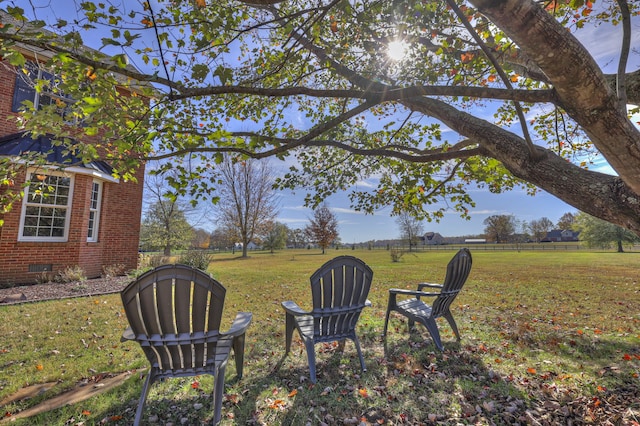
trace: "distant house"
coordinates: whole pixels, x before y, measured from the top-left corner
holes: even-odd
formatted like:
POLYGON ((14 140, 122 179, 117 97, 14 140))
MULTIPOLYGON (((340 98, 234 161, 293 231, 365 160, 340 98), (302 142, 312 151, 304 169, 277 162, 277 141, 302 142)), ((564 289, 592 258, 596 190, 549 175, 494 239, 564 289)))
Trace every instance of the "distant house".
MULTIPOLYGON (((247 245, 247 250, 258 250, 260 247, 256 244, 254 242, 250 241, 247 245)), ((234 245, 234 249, 237 250, 242 250, 243 246, 243 243, 239 242, 236 242, 234 245)))
MULTIPOLYGON (((81 268, 87 278, 99 277, 106 267, 127 271, 137 268, 144 171, 142 166, 137 173, 138 183, 124 182, 113 177, 110 165, 102 160, 84 163, 56 143, 51 134, 34 138, 17 127, 17 117, 23 101, 30 101, 36 106, 56 102, 59 93, 38 92, 24 75, 7 63, 3 63, 0 72, 0 159, 7 159, 16 165, 25 164, 9 184, 15 189, 24 186, 24 197, 13 204, 13 208, 0 217, 4 222, 0 229, 0 284, 32 283, 51 277, 67 268, 81 268), (46 163, 31 166, 25 163, 26 156, 33 152, 46 154, 46 163)), ((36 59, 48 56, 46 51, 31 52, 24 49, 23 55, 30 61, 29 66, 33 76, 43 79, 54 79, 52 75, 42 68, 36 59)), ((96 136, 82 142, 97 144, 103 142, 96 136)))
POLYGON ((427 232, 424 236, 424 244, 427 245, 441 245, 445 243, 444 237, 440 234, 435 232, 427 232))
POLYGON ((487 240, 482 238, 469 238, 464 240, 464 243, 469 244, 486 244, 487 242, 487 240))
POLYGON ((579 241, 579 232, 574 231, 570 230, 552 230, 548 231, 545 237, 541 239, 541 242, 572 242, 579 241))

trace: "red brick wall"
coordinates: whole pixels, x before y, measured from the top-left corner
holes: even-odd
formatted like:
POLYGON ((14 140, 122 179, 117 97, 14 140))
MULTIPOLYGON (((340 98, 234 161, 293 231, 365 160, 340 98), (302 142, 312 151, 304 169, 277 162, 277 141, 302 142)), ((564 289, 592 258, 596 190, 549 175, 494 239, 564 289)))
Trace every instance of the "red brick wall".
MULTIPOLYGON (((47 243, 37 242, 18 242, 19 226, 22 202, 15 203, 13 210, 4 216, 4 224, 0 229, 0 286, 5 285, 37 282, 42 273, 27 272, 30 264, 53 264, 53 274, 69 267, 80 266, 87 277, 92 278, 100 276, 105 266, 122 265, 125 270, 131 270, 137 267, 144 170, 143 166, 137 173, 138 183, 126 182, 104 182, 103 187, 98 238, 98 242, 87 242, 87 232, 89 213, 89 202, 93 178, 92 176, 76 174, 74 178, 74 190, 70 220, 68 241, 47 243)), ((15 74, 7 69, 7 64, 0 62, 0 137, 19 131, 14 118, 16 114, 11 111, 15 74)), ((26 176, 22 176, 16 185, 23 183, 26 176)))
POLYGON ((2 136, 13 133, 18 131, 16 120, 16 114, 11 111, 13 96, 13 91, 15 83, 16 75, 9 67, 7 63, 0 61, 0 136, 2 136))

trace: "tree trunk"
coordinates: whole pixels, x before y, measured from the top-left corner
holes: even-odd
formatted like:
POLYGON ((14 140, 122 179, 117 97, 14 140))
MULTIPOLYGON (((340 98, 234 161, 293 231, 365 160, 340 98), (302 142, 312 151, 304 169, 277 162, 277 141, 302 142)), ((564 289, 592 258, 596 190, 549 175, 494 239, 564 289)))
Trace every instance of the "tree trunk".
POLYGON ((622 241, 620 240, 618 240, 617 243, 617 251, 618 253, 622 253, 624 252, 623 247, 622 241))
POLYGON ((172 246, 170 245, 166 245, 164 248, 164 256, 171 256, 172 246))

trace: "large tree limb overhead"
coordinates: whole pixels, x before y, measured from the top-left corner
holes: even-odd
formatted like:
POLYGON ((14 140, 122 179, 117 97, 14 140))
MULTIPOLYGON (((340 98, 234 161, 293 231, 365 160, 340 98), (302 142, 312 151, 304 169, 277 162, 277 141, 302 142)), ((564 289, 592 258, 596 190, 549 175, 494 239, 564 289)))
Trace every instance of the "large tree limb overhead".
POLYGON ((610 164, 635 193, 640 194, 640 168, 636 166, 640 160, 640 133, 627 118, 618 104, 618 97, 597 64, 582 45, 561 25, 550 15, 531 0, 469 0, 484 14, 501 28, 534 60, 549 79, 558 95, 560 106, 569 112, 572 117, 583 126, 596 146, 605 156, 610 164), (534 20, 537 25, 528 25, 534 20))
MULTIPOLYGON (((499 160, 515 175, 542 188, 575 206, 594 215, 605 216, 610 220, 617 217, 630 229, 640 233, 640 224, 634 219, 639 211, 634 190, 612 191, 613 187, 621 187, 619 179, 605 174, 586 171, 576 166, 567 166, 565 160, 550 152, 539 148, 544 153, 540 159, 532 161, 524 140, 514 134, 454 108, 443 102, 425 97, 417 97, 400 100, 410 111, 418 111, 437 118, 462 135, 478 141, 480 151, 499 160), (549 174, 560 176, 560 180, 548 180, 549 174), (611 193, 604 200, 601 192, 611 193), (583 185, 592 185, 586 192, 583 185)), ((557 79, 565 96, 557 103, 574 114, 576 109, 591 111, 601 103, 611 101, 612 90, 595 62, 589 59, 588 52, 563 28, 543 11, 544 18, 536 17, 546 24, 534 27, 528 25, 521 38, 534 37, 538 42, 530 42, 532 52, 528 53, 533 59, 540 62, 542 71, 549 74, 549 79, 553 84, 557 79), (581 96, 578 101, 566 94, 568 84, 572 90, 597 90, 600 96, 581 96), (566 68, 581 65, 583 81, 577 82, 566 77, 566 68), (551 46, 542 44, 548 32, 559 31, 558 37, 570 37, 567 43, 552 38, 551 46), (552 61, 544 59, 550 48, 555 48, 552 61), (563 60, 565 56, 569 57, 566 64, 563 60), (562 52, 565 48, 573 51, 562 52), (579 56, 574 58, 571 54, 579 56)), ((395 90, 380 82, 368 79, 336 61, 323 49, 317 47, 302 34, 296 34, 296 39, 314 53, 322 61, 330 62, 335 70, 364 90, 384 92, 395 90)), ((500 19, 511 22, 521 23, 533 18, 527 13, 540 13, 541 9, 531 2, 532 10, 521 15, 522 2, 514 0, 511 4, 514 10, 506 12, 502 9, 500 19)), ((628 137, 633 140, 638 134, 633 128, 628 137)), ((617 116, 617 108, 613 107, 612 115, 617 116)))

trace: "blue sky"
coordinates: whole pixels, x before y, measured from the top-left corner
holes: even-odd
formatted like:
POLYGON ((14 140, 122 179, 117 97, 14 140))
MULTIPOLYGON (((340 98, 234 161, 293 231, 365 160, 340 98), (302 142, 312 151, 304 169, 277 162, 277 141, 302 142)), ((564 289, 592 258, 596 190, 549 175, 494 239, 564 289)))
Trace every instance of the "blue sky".
MULTIPOLYGON (((434 231, 444 236, 457 236, 479 234, 484 230, 483 220, 489 216, 499 214, 513 215, 519 220, 529 221, 543 217, 547 217, 555 223, 565 212, 573 212, 577 210, 548 193, 542 192, 535 196, 529 196, 518 190, 500 194, 492 194, 486 191, 472 190, 472 196, 476 201, 476 207, 470 210, 471 220, 462 219, 454 212, 445 215, 440 222, 424 222, 424 232, 434 231)), ((337 194, 326 200, 338 219, 340 235, 343 243, 363 242, 373 239, 377 240, 399 238, 400 232, 395 220, 389 214, 389 209, 381 210, 372 215, 365 215, 348 208, 348 200, 344 194, 337 194)), ((303 196, 283 194, 283 205, 279 217, 282 222, 293 228, 304 227, 312 215, 312 210, 302 207, 303 196)))
MULTIPOLYGON (((445 236, 457 236, 479 234, 484 230, 483 221, 489 216, 499 214, 512 215, 519 221, 529 221, 546 217, 555 223, 565 212, 576 212, 575 208, 542 191, 534 196, 529 196, 522 189, 500 194, 492 194, 487 191, 470 187, 471 194, 476 203, 476 207, 470 210, 471 220, 464 220, 453 212, 447 213, 440 222, 424 222, 424 230, 437 232, 445 236)), ((344 243, 349 243, 397 238, 401 235, 395 219, 389 215, 389 209, 378 210, 374 215, 365 215, 349 208, 349 201, 345 192, 329 197, 326 201, 339 220, 340 237, 344 243)), ((590 51, 606 72, 612 73, 616 70, 621 36, 621 28, 602 25, 596 28, 586 28, 578 32, 577 36, 590 51)), ((303 206, 305 191, 280 193, 280 209, 279 220, 292 228, 303 228, 313 214, 312 210, 303 206)), ((48 0, 33 0, 32 4, 44 7, 37 10, 38 18, 53 21, 57 18, 73 18, 76 7, 73 0, 56 0, 55 12, 51 12, 52 2, 48 0)), ((631 46, 636 49, 636 55, 632 57, 628 67, 629 72, 638 68, 639 63, 637 51, 640 46, 640 17, 635 16, 632 20, 633 37, 631 46)), ((84 41, 92 47, 100 48, 100 39, 84 41)), ((594 166, 603 171, 610 171, 605 162, 594 166)), ((207 225, 201 223, 197 225, 209 229, 215 228, 215 224, 207 225)), ((490 116, 490 111, 478 111, 479 115, 490 116)), ((282 167, 274 159, 271 164, 276 168, 282 167)), ((7 2, 0 0, 0 7, 6 7, 7 2)), ((361 185, 370 185, 372 181, 358 183, 361 185)), ((638 116, 634 121, 640 121, 638 116)))

